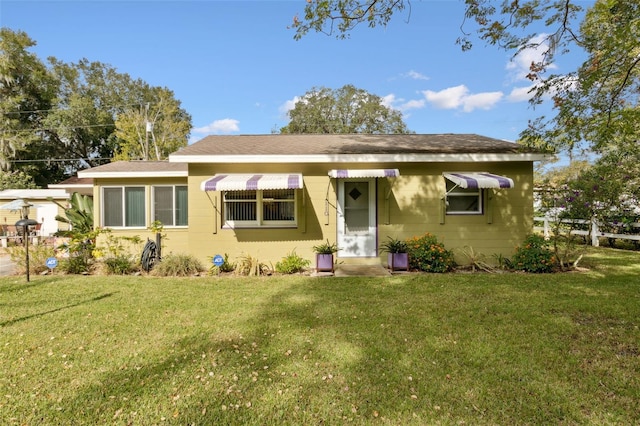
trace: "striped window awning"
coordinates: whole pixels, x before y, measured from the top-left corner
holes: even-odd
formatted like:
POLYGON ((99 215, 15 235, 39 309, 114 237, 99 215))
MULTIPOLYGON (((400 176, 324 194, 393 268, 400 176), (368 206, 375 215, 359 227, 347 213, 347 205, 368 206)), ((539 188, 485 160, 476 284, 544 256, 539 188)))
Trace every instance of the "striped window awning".
POLYGON ((297 174, 217 174, 201 183, 201 191, 231 191, 254 190, 291 189, 299 189, 303 187, 303 179, 302 174, 297 174))
POLYGON ((331 178, 374 178, 397 177, 400 175, 398 169, 333 169, 328 173, 331 178))
POLYGON ((444 177, 463 189, 475 189, 492 188, 496 189, 503 188, 514 188, 514 183, 512 179, 504 176, 483 172, 455 173, 449 172, 451 173, 443 173, 444 177))

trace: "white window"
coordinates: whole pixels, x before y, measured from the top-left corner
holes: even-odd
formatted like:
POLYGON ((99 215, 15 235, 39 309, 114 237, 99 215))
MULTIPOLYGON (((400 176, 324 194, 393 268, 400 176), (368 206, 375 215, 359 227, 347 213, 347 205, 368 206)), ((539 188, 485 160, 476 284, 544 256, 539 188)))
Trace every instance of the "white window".
POLYGON ((187 226, 188 222, 188 195, 187 186, 152 186, 153 206, 153 212, 152 220, 161 222, 165 226, 187 226))
POLYGON ((447 214, 456 214, 479 215, 483 213, 483 206, 482 202, 483 198, 483 190, 478 188, 466 189, 460 187, 448 180, 446 180, 447 195, 446 198, 446 210, 447 214))
POLYGON ((226 227, 290 227, 296 225, 296 193, 294 189, 278 189, 276 190, 261 190, 229 191, 223 192, 224 206, 224 221, 226 227))
POLYGON ((144 186, 128 186, 124 187, 102 187, 102 222, 105 227, 146 227, 146 207, 145 203, 146 193, 144 186))

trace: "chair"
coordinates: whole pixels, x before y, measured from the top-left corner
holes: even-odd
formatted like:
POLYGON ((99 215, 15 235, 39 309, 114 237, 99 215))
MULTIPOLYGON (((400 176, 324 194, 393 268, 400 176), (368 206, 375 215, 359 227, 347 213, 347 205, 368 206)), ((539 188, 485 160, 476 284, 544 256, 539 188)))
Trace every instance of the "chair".
POLYGON ((37 224, 30 228, 30 236, 40 236, 41 229, 42 225, 42 223, 37 223, 37 224))
POLYGON ((4 225, 6 228, 6 235, 9 236, 16 236, 17 234, 16 226, 14 225, 4 225))

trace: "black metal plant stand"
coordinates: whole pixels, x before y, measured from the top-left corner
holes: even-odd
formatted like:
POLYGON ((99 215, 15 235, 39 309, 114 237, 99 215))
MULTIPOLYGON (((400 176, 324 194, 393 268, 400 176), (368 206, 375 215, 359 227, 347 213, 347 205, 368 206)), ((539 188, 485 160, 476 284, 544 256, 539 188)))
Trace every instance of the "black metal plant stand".
MULTIPOLYGON (((28 253, 29 241, 29 227, 37 224, 38 222, 35 220, 28 218, 27 214, 23 214, 24 218, 19 220, 15 224, 17 230, 21 228, 23 229, 22 233, 25 249, 26 278, 27 282, 31 281, 30 280, 29 251, 28 253)), ((28 203, 25 210, 28 211, 28 203)))

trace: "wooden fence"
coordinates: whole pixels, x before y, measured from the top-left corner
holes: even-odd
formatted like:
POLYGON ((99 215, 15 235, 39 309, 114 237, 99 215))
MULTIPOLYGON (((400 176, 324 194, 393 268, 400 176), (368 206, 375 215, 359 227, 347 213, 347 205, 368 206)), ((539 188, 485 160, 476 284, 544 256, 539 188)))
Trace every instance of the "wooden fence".
MULTIPOLYGON (((604 226, 594 219, 589 220, 579 219, 564 219, 559 222, 570 225, 570 231, 571 235, 578 235, 590 238, 592 246, 598 247, 600 238, 617 239, 621 239, 635 241, 640 241, 640 234, 636 233, 615 233, 600 231, 604 226), (577 225, 585 229, 572 229, 577 225)), ((546 239, 549 237, 552 231, 553 226, 557 225, 557 218, 543 217, 535 217, 534 220, 537 224, 542 222, 543 226, 534 226, 534 230, 538 232, 542 232, 546 239)), ((635 230, 640 229, 640 223, 629 223, 627 226, 635 230)), ((614 227, 617 225, 609 222, 608 227, 614 227)))

